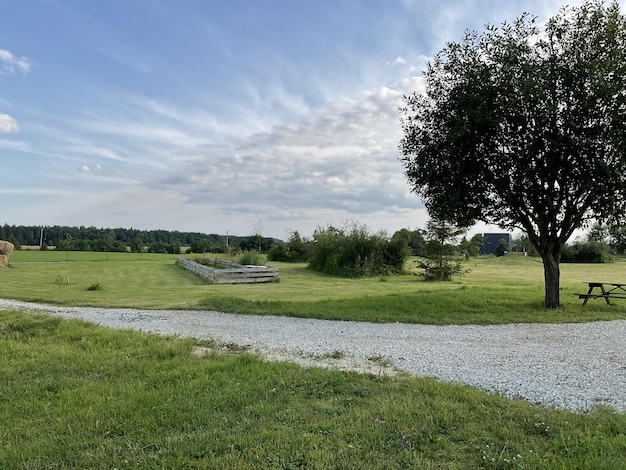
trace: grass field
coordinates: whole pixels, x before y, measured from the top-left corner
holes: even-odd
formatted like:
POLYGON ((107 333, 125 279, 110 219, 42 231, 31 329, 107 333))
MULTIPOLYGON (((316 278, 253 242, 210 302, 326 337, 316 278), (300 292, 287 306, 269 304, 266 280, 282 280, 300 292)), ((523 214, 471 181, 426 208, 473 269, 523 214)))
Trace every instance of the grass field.
POLYGON ((439 469, 626 469, 626 416, 600 407, 585 415, 536 407, 526 403, 486 394, 472 388, 417 377, 367 375, 279 363, 267 363, 254 356, 213 343, 127 331, 116 331, 82 322, 9 311, 0 312, 0 468, 5 469, 439 469), (203 358, 192 355, 197 345, 210 351, 203 358))
POLYGON ((574 294, 585 289, 581 281, 626 281, 626 261, 621 260, 608 264, 562 264, 561 287, 562 310, 547 311, 542 308, 543 290, 543 272, 540 260, 511 254, 501 258, 487 257, 469 261, 466 265, 472 272, 451 282, 439 283, 426 282, 414 274, 364 279, 344 279, 321 275, 308 270, 304 264, 271 263, 280 268, 280 282, 255 285, 210 285, 175 265, 175 256, 154 254, 16 251, 10 258, 10 269, 0 272, 0 297, 65 305, 187 309, 207 309, 250 314, 265 314, 379 322, 396 322, 438 324, 492 324, 516 322, 575 322, 626 318, 626 301, 616 301, 608 306, 602 300, 591 301, 585 308, 574 294), (99 289, 87 290, 96 284, 99 289))
MULTIPOLYGON (((1 311, 0 322, 0 469, 166 468, 231 469, 405 469, 626 469, 626 415, 598 406, 585 415, 547 409, 481 392, 473 388, 402 375, 382 376, 265 362, 235 346, 128 331, 114 331, 91 324, 13 311, 1 311), (193 356, 195 347, 207 348, 205 357, 193 356)), ((353 320, 418 322, 438 324, 581 321, 626 318, 626 302, 607 305, 597 300, 584 308, 573 294, 581 289, 583 280, 626 280, 624 261, 606 265, 562 265, 563 309, 547 313, 542 308, 542 268, 538 260, 512 256, 472 260, 467 266, 473 272, 451 283, 428 283, 413 275, 353 280, 318 275, 301 265, 280 264, 281 282, 261 285, 210 285, 174 264, 175 256, 121 253, 17 252, 11 256, 9 270, 0 271, 0 297, 67 305, 152 308, 213 309, 245 313, 280 314, 353 320)))

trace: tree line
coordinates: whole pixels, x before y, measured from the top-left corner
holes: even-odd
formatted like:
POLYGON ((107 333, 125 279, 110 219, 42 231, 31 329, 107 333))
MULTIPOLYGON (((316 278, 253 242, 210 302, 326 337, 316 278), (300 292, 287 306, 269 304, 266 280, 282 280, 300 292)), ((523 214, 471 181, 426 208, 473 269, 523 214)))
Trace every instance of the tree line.
POLYGON ((232 250, 254 250, 268 252, 273 245, 282 241, 257 234, 249 236, 238 236, 162 230, 145 230, 121 228, 109 228, 58 226, 28 226, 3 224, 0 228, 0 239, 10 241, 18 250, 23 246, 41 246, 44 250, 52 246, 57 250, 80 251, 101 251, 120 252, 129 251, 138 252, 143 251, 159 253, 179 253, 184 247, 195 253, 211 252, 216 253, 232 250))

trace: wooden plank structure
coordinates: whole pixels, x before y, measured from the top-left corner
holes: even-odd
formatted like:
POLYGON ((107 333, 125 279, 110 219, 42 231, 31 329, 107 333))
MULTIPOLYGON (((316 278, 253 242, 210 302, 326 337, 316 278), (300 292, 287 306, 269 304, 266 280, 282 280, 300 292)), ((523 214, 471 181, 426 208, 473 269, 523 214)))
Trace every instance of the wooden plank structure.
POLYGON ((177 264, 179 264, 189 271, 205 279, 212 284, 231 284, 254 283, 262 283, 273 282, 277 280, 279 275, 278 268, 274 267, 249 265, 241 265, 224 260, 215 259, 213 263, 217 266, 225 266, 222 268, 207 266, 182 257, 177 257, 177 264))
POLYGON ((589 285, 587 294, 580 293, 576 294, 580 299, 584 299, 582 306, 586 305, 589 299, 604 298, 607 304, 610 304, 610 298, 626 299, 626 283, 600 282, 592 282, 586 281, 582 283, 589 285), (596 288, 600 290, 600 292, 593 292, 596 288))

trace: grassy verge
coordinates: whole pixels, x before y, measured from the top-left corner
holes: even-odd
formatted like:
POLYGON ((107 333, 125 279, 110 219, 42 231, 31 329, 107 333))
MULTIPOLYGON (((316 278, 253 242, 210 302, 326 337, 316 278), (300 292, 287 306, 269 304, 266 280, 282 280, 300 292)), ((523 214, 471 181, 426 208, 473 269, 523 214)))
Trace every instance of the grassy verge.
POLYGON ((470 387, 445 384, 426 378, 376 376, 266 362, 244 352, 230 352, 214 344, 135 332, 110 330, 85 323, 15 312, 1 312, 0 317, 0 419, 0 469, 113 468, 223 468, 391 469, 398 468, 495 469, 534 469, 551 468, 626 469, 626 416, 599 408, 586 415, 545 409, 481 392, 470 387), (193 357, 194 346, 212 348, 206 357, 193 357))

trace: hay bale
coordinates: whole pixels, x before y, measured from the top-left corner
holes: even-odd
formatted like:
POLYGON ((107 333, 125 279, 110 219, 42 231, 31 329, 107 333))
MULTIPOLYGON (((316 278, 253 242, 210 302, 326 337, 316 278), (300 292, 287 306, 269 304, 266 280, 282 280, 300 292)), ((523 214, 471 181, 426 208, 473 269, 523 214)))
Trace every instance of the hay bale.
POLYGON ((0 255, 10 256, 14 249, 14 245, 10 242, 2 240, 0 240, 0 255))
POLYGON ((0 269, 6 269, 8 266, 8 259, 9 255, 13 252, 14 246, 11 242, 0 240, 0 269))

